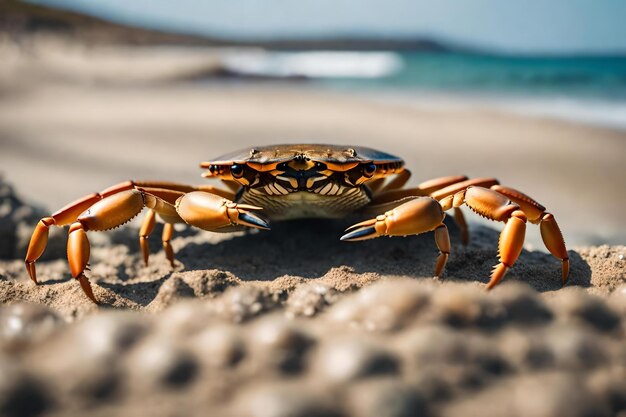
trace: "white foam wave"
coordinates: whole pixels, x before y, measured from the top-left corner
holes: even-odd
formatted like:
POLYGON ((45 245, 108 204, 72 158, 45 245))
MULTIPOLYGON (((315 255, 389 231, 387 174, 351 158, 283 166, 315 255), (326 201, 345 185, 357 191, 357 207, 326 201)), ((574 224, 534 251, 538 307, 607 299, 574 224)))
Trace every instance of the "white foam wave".
POLYGON ((303 52, 281 52, 247 51, 228 54, 224 59, 223 65, 231 71, 245 75, 256 76, 287 77, 332 78, 378 78, 392 75, 400 71, 404 65, 402 59, 398 54, 391 52, 347 52, 325 51, 303 52))

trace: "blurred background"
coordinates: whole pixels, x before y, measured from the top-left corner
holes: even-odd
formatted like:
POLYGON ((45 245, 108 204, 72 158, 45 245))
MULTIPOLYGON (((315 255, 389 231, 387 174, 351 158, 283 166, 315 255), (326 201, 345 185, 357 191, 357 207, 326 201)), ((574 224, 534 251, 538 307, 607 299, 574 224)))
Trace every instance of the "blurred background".
MULTIPOLYGON (((0 172, 27 200, 54 210, 71 200, 129 178, 200 183, 198 163, 232 150, 265 144, 292 142, 322 142, 372 146, 403 157, 414 174, 410 184, 444 175, 492 176, 535 197, 557 216, 569 246, 626 242, 623 214, 626 203, 626 70, 626 2, 573 0, 510 2, 492 0, 441 2, 399 0, 383 1, 191 1, 54 0, 30 2, 0 0, 0 172)), ((540 250, 539 232, 529 231, 529 244, 540 250)))

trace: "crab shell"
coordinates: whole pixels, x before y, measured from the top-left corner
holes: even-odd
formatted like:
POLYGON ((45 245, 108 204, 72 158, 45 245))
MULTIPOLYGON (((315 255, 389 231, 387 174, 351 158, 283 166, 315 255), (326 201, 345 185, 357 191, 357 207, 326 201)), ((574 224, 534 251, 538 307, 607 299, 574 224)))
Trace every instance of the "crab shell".
POLYGON ((202 176, 209 177, 217 177, 227 180, 237 180, 232 176, 230 168, 234 165, 239 165, 243 164, 259 172, 266 172, 275 170, 279 164, 293 162, 301 163, 306 170, 306 164, 313 164, 317 162, 325 164, 329 170, 337 172, 347 171, 361 164, 374 164, 376 173, 368 179, 380 178, 401 171, 405 162, 399 157, 367 147, 353 147, 340 145, 318 144, 282 144, 269 146, 249 148, 223 155, 211 161, 201 163, 201 167, 210 170, 202 176))

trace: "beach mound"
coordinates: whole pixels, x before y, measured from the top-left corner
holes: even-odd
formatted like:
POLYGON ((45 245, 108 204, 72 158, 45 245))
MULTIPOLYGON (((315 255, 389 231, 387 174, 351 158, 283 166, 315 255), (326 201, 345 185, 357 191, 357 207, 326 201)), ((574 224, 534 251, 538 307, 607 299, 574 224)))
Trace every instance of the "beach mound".
MULTIPOLYGON (((144 266, 137 251, 137 230, 131 226, 105 234, 90 233, 93 246, 90 277, 100 307, 90 302, 70 275, 61 251, 51 249, 48 260, 38 263, 40 286, 30 282, 20 258, 0 261, 0 377, 0 414, 9 416, 70 415, 206 415, 268 417, 291 416, 612 416, 626 409, 626 248, 618 245, 571 249, 572 270, 568 286, 561 289, 559 262, 544 252, 525 250, 502 284, 488 294, 483 287, 496 260, 498 230, 474 227, 470 246, 455 245, 443 280, 430 278, 437 254, 432 235, 345 243, 337 241, 345 222, 299 221, 275 224, 272 231, 222 235, 184 230, 173 241, 178 265, 172 270, 162 252, 156 230, 149 265, 144 266)), ((30 210, 6 187, 2 223, 15 226, 24 219, 14 214, 30 210)), ((460 240, 453 224, 449 225, 454 243, 460 240)), ((63 230, 55 239, 63 243, 63 230)))

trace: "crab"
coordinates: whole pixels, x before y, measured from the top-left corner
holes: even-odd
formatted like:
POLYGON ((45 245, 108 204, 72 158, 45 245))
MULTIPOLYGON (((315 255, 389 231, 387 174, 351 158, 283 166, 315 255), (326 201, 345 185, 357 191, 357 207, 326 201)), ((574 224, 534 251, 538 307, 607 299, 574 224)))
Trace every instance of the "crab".
POLYGON ((225 155, 200 165, 205 171, 203 177, 221 180, 225 188, 208 185, 195 186, 159 181, 127 181, 74 201, 50 216, 42 218, 34 229, 25 259, 25 265, 31 279, 37 284, 35 261, 45 252, 50 226, 69 226, 67 246, 68 261, 72 276, 77 279, 87 297, 97 303, 85 271, 89 265, 90 247, 87 232, 113 229, 131 220, 145 208, 149 208, 139 230, 139 242, 145 265, 149 258, 148 238, 154 228, 157 214, 164 223, 162 242, 166 257, 174 268, 174 252, 171 245, 174 224, 183 223, 211 232, 232 232, 250 228, 269 230, 271 221, 299 218, 341 218, 354 213, 369 218, 348 228, 340 239, 344 241, 358 241, 384 236, 404 236, 432 232, 439 252, 434 271, 435 278, 440 278, 450 254, 451 246, 447 227, 444 223, 446 212, 452 211, 464 245, 469 241, 468 227, 460 207, 464 205, 487 219, 506 223, 499 237, 499 262, 495 265, 486 288, 491 289, 500 282, 519 257, 523 246, 527 221, 539 225, 543 241, 550 253, 562 262, 562 285, 568 281, 569 260, 562 234, 554 216, 543 206, 522 192, 502 185, 494 178, 469 178, 465 176, 448 176, 425 181, 415 187, 405 187, 411 175, 403 160, 387 153, 364 147, 312 144, 289 144, 250 148, 225 155))

